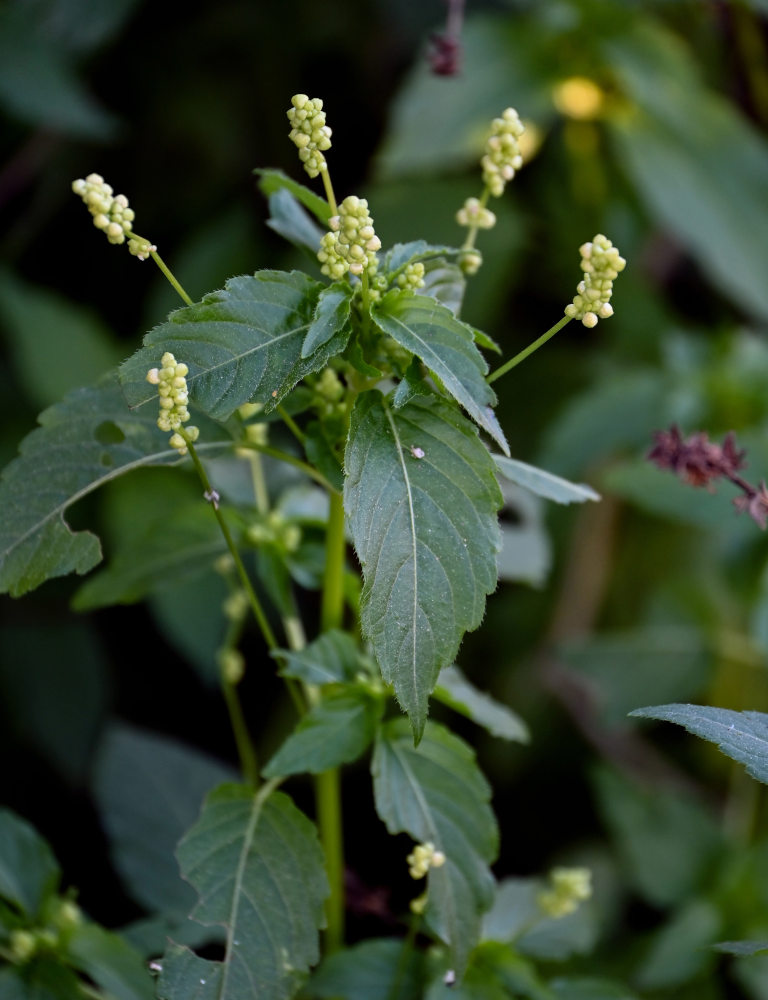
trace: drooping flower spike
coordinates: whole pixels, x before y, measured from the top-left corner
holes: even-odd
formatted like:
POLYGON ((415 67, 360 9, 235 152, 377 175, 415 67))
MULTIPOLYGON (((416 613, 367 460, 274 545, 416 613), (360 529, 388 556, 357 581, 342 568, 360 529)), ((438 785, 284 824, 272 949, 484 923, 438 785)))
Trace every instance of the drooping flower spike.
POLYGON ((128 248, 130 253, 143 261, 152 253, 158 249, 147 240, 137 236, 132 232, 135 213, 129 206, 128 198, 123 194, 114 195, 113 189, 98 173, 91 173, 84 179, 77 179, 72 184, 72 191, 81 197, 92 216, 94 226, 104 232, 110 243, 117 245, 123 244, 128 237, 128 248))

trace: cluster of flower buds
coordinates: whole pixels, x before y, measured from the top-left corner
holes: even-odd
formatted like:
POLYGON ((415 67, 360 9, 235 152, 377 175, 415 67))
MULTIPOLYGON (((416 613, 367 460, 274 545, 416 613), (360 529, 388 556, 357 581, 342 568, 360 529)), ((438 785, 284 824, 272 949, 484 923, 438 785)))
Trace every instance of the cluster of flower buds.
POLYGON ((92 216, 94 225, 105 233, 110 243, 118 245, 123 243, 129 235, 128 248, 130 253, 143 261, 158 248, 147 240, 132 234, 133 223, 135 216, 125 195, 114 195, 113 189, 98 173, 91 173, 84 179, 77 179, 72 184, 72 190, 83 200, 92 216))
POLYGON ((299 156, 308 175, 314 179, 319 173, 328 169, 324 154, 331 146, 331 129, 325 124, 326 120, 321 99, 310 99, 306 94, 296 94, 291 98, 292 108, 287 111, 287 116, 292 127, 289 137, 299 150, 299 156))
POLYGON ((572 302, 565 309, 565 315, 571 318, 580 319, 584 326, 591 328, 596 326, 600 318, 607 318, 614 314, 610 303, 613 281, 626 266, 626 261, 605 235, 597 234, 591 242, 587 242, 580 247, 581 263, 584 278, 577 287, 577 293, 572 302))
POLYGON ((522 165, 523 161, 519 140, 525 130, 516 110, 508 107, 500 117, 493 120, 491 134, 486 142, 485 153, 481 160, 484 181, 493 196, 498 197, 502 195, 506 183, 513 178, 515 173, 522 165))
POLYGON ((302 539, 302 531, 300 526, 293 521, 288 520, 280 510, 272 510, 266 515, 260 516, 247 528, 246 535, 248 541, 255 545, 271 545, 276 546, 286 553, 294 553, 298 548, 302 539))
POLYGON ((461 209, 456 213, 456 220, 460 225, 477 229, 490 229, 496 224, 496 217, 494 213, 481 204, 478 198, 468 198, 461 209))
POLYGON ((425 270, 423 262, 411 262, 404 269, 397 277, 396 281, 399 288, 414 291, 424 287, 425 282, 424 278, 425 270))
POLYGON ((191 418, 187 408, 188 396, 186 377, 188 370, 187 364, 177 362, 173 354, 166 351, 161 360, 161 367, 151 369, 146 376, 148 383, 158 386, 160 409, 157 425, 160 430, 166 432, 173 432, 169 442, 183 457, 187 452, 187 443, 196 441, 199 435, 199 428, 192 426, 185 429, 186 440, 180 432, 181 426, 191 418))
POLYGON ((339 214, 328 221, 332 231, 325 234, 321 242, 321 247, 317 255, 321 265, 321 271, 333 280, 340 280, 348 272, 360 276, 365 270, 370 277, 377 271, 376 251, 380 250, 381 242, 373 229, 373 220, 369 213, 367 200, 352 195, 347 197, 339 206, 339 214))
POLYGON ((411 854, 407 856, 410 877, 417 880, 425 877, 430 868, 437 868, 442 866, 446 860, 445 854, 441 851, 437 850, 432 842, 426 842, 422 844, 417 844, 411 854))
POLYGON ((563 867, 553 869, 550 873, 550 887, 539 893, 538 898, 539 907, 547 916, 557 919, 565 916, 575 911, 580 903, 590 898, 592 894, 591 873, 588 868, 568 868, 563 867))

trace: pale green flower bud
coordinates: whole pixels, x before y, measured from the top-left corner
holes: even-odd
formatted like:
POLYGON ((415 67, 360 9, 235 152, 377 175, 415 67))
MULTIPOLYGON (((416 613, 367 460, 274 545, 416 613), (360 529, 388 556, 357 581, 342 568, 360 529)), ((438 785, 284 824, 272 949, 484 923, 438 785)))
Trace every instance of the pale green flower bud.
POLYGON ((566 316, 578 319, 588 328, 595 328, 600 318, 608 318, 614 313, 609 301, 612 296, 613 281, 626 266, 626 262, 613 245, 604 235, 598 233, 591 242, 583 244, 580 248, 581 260, 581 267, 584 277, 577 287, 577 293, 572 302, 564 310, 566 316))
POLYGON ((321 374, 314 387, 316 392, 331 402, 336 402, 341 399, 344 393, 344 388, 336 372, 330 367, 326 367, 321 374))
MULTIPOLYGON (((116 245, 124 243, 126 239, 126 234, 130 233, 135 214, 129 206, 128 198, 121 194, 114 196, 112 187, 106 183, 101 175, 92 172, 87 178, 75 180, 72 184, 72 190, 83 200, 92 216, 94 225, 106 234, 109 242, 116 245)), ((145 241, 132 239, 129 243, 129 249, 139 257, 143 251, 137 252, 130 245, 136 243, 139 248, 150 245, 145 241)))
POLYGON ((422 844, 417 844, 406 860, 409 866, 409 875, 416 880, 425 877, 430 868, 437 868, 445 864, 446 858, 443 852, 436 849, 432 842, 426 842, 422 844))
POLYGON ((331 147, 331 130, 326 124, 322 99, 310 99, 306 94, 298 94, 291 98, 292 108, 287 111, 287 116, 292 127, 289 137, 299 150, 299 157, 308 175, 314 178, 321 172, 327 170, 327 164, 323 154, 331 147))
POLYGON ((330 220, 330 231, 323 236, 318 254, 322 272, 335 280, 340 280, 347 272, 360 276, 365 271, 372 278, 378 267, 376 252, 381 248, 381 243, 374 230, 373 220, 368 211, 368 202, 353 195, 346 197, 339 207, 339 214, 330 220))
POLYGON ((245 661, 243 655, 238 650, 232 649, 221 649, 217 655, 218 663, 223 677, 226 682, 231 685, 236 685, 242 680, 245 670, 245 661))
POLYGON ((264 408, 262 403, 254 402, 248 402, 250 403, 245 403, 238 407, 238 413, 242 420, 247 420, 261 412, 264 408))
POLYGON ((397 278, 397 283, 400 288, 407 289, 413 291, 423 287, 425 283, 424 278, 425 270, 423 262, 412 262, 405 267, 404 271, 399 274, 397 278))
POLYGON ((258 446, 266 446, 268 442, 268 424, 260 423, 248 425, 245 429, 245 436, 247 441, 258 446))
POLYGON ((456 220, 461 226, 474 227, 480 229, 491 229, 496 223, 496 217, 493 212, 481 205, 479 199, 475 198, 468 198, 461 209, 456 213, 456 220))
POLYGON ((156 426, 165 433, 174 432, 168 443, 183 456, 188 452, 187 443, 196 441, 199 436, 199 429, 193 425, 185 430, 186 437, 180 432, 182 425, 191 418, 187 408, 188 396, 186 377, 189 371, 188 366, 183 363, 177 363, 173 354, 166 351, 161 360, 161 367, 150 369, 146 377, 148 382, 158 386, 159 414, 156 426))
POLYGON ((519 140, 525 130, 515 109, 507 108, 500 118, 493 119, 491 133, 486 143, 485 153, 481 160, 483 179, 491 194, 497 197, 502 195, 506 183, 513 178, 515 173, 522 166, 523 160, 519 140))
POLYGON ((11 932, 10 939, 10 951, 14 959, 20 963, 25 963, 31 959, 37 949, 38 943, 37 937, 31 931, 18 929, 11 932))
POLYGON ((540 892, 537 898, 540 907, 545 914, 551 918, 558 919, 575 911, 580 903, 590 898, 592 894, 591 873, 588 868, 554 868, 550 874, 550 887, 540 892))
POLYGON ((474 249, 472 250, 464 251, 461 255, 458 262, 459 266, 463 273, 469 276, 476 274, 482 264, 482 256, 480 252, 474 249))

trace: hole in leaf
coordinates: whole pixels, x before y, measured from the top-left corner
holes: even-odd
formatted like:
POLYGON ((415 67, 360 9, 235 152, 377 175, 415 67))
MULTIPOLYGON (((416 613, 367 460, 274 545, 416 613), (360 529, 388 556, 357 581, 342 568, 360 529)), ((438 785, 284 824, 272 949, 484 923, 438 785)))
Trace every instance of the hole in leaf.
POLYGON ((125 439, 125 435, 119 427, 112 421, 104 421, 95 429, 94 434, 95 439, 100 443, 105 445, 122 443, 125 439))

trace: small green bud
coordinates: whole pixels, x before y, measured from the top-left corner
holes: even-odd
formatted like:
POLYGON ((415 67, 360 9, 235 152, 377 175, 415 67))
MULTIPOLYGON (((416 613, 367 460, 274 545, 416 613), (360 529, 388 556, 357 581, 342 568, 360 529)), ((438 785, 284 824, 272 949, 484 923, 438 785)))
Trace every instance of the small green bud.
POLYGON ((158 386, 158 391, 160 415, 157 420, 157 427, 165 433, 173 432, 169 444, 183 456, 188 452, 187 443, 197 441, 200 429, 192 425, 185 430, 186 438, 181 432, 182 424, 191 419, 187 406, 189 397, 187 388, 186 377, 189 372, 188 366, 183 363, 177 363, 173 354, 166 351, 161 360, 161 367, 149 369, 146 378, 149 383, 158 386))
POLYGON ((468 198, 461 209, 456 213, 456 221, 463 226, 481 229, 489 229, 496 225, 496 217, 494 213, 482 205, 478 198, 468 198))
POLYGON ((314 178, 321 172, 328 169, 324 154, 331 146, 331 130, 326 123, 322 99, 310 99, 306 94, 298 94, 291 97, 292 108, 287 111, 287 116, 292 127, 289 137, 298 149, 300 158, 308 175, 314 178))
MULTIPOLYGON (((77 179, 72 184, 72 191, 82 199, 92 216, 94 226, 104 232, 110 243, 118 245, 126 242, 126 235, 131 232, 135 214, 129 206, 128 198, 121 194, 115 195, 111 186, 106 183, 101 175, 93 173, 84 179, 77 179)), ((146 240, 132 237, 128 245, 131 253, 142 259, 157 249, 146 240)))
POLYGON ((460 268, 463 273, 469 276, 476 274, 479 270, 482 264, 482 254, 478 251, 473 249, 462 252, 458 262, 460 268))
POLYGON ((238 590, 227 597, 224 602, 222 608, 224 616, 231 621, 239 621, 243 619, 248 610, 248 597, 244 590, 238 590))
POLYGON ((254 402, 248 402, 250 403, 245 403, 238 407, 238 413, 242 420, 247 420, 253 416, 257 415, 262 411, 264 407, 262 403, 254 402))
POLYGON ((598 233, 591 242, 583 244, 580 248, 581 260, 581 267, 584 277, 577 287, 577 293, 572 302, 564 310, 566 316, 580 320, 584 326, 594 329, 600 318, 609 318, 613 313, 613 308, 610 304, 613 288, 613 281, 626 266, 626 262, 613 245, 604 235, 598 233))
POLYGON ((481 160, 484 181, 493 196, 499 197, 503 193, 506 183, 514 177, 516 171, 520 169, 523 161, 519 141, 525 130, 516 110, 508 107, 500 117, 493 120, 490 136, 486 142, 485 153, 481 160))
POLYGON ((217 657, 220 669, 223 677, 226 682, 231 685, 236 685, 242 680, 245 670, 245 661, 243 655, 236 649, 227 648, 219 651, 217 657))
POLYGON ((339 207, 339 215, 329 219, 330 231, 323 236, 317 256, 321 264, 321 271, 333 280, 340 280, 347 272, 359 276, 366 270, 370 278, 376 273, 378 266, 376 253, 381 247, 380 239, 376 236, 373 226, 373 220, 368 211, 368 202, 353 195, 346 197, 339 207))
POLYGON ((258 446, 266 446, 268 442, 269 429, 267 424, 263 423, 248 425, 245 429, 245 436, 247 441, 258 446))
POLYGON ((10 936, 10 951, 14 959, 19 963, 25 963, 30 960, 37 950, 38 946, 38 939, 33 933, 27 930, 21 930, 17 929, 12 932, 10 936))
POLYGON ((550 887, 540 892, 537 898, 540 907, 545 914, 554 919, 559 919, 575 911, 581 902, 590 898, 592 894, 591 873, 587 868, 561 868, 554 868, 550 874, 550 887))

